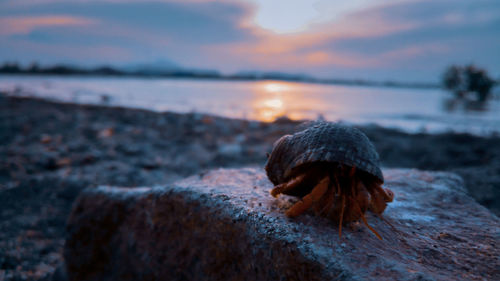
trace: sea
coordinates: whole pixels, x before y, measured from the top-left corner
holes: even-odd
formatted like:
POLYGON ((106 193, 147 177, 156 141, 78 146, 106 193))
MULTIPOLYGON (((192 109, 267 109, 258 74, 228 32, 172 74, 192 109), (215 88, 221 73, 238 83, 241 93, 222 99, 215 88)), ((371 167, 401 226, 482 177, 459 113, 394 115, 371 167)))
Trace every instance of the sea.
POLYGON ((29 96, 65 102, 146 109, 159 112, 197 113, 252 120, 272 122, 280 118, 289 118, 295 120, 312 120, 321 119, 363 125, 373 125, 398 129, 413 133, 436 133, 445 132, 468 133, 485 136, 500 134, 500 96, 498 92, 486 103, 479 103, 471 99, 456 99, 453 94, 441 89, 428 89, 318 84, 267 80, 259 81, 237 81, 155 78, 52 76, 7 76, 0 76, 0 91, 13 96, 29 96))

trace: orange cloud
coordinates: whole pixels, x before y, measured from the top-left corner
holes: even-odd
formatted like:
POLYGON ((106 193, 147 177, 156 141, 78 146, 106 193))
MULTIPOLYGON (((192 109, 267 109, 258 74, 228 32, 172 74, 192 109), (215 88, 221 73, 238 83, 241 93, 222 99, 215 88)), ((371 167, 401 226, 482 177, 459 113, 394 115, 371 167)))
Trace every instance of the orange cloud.
MULTIPOLYGON (((366 67, 384 63, 390 58, 399 54, 390 54, 380 59, 352 53, 330 51, 325 51, 326 46, 332 46, 338 41, 359 38, 374 38, 411 30, 419 27, 420 23, 407 21, 395 23, 386 19, 379 9, 375 9, 353 13, 329 22, 309 26, 307 31, 295 33, 281 34, 270 31, 257 26, 251 21, 251 17, 247 18, 240 24, 240 28, 253 35, 255 39, 251 41, 212 46, 212 50, 223 49, 226 54, 231 54, 237 57, 242 57, 257 65, 276 68, 301 65, 306 66, 319 66, 332 65, 348 67, 366 67)), ((406 54, 411 55, 411 50, 405 50, 406 54)))
POLYGON ((35 29, 43 27, 56 26, 78 26, 94 24, 97 22, 95 20, 86 18, 69 16, 61 15, 51 15, 49 16, 37 16, 31 17, 27 16, 19 17, 6 17, 0 18, 0 35, 25 34, 30 32, 35 29))
POLYGON ((451 51, 447 47, 438 43, 429 43, 425 44, 422 44, 418 46, 411 46, 389 51, 382 54, 371 60, 373 64, 379 66, 388 66, 397 62, 398 62, 418 57, 427 55, 431 53, 436 54, 440 54, 445 53, 451 51))
MULTIPOLYGON (((300 42, 296 45, 290 45, 293 41, 277 41, 267 41, 266 45, 259 41, 256 45, 244 46, 246 45, 231 46, 227 45, 210 48, 209 52, 213 53, 228 54, 241 58, 244 57, 256 67, 262 66, 274 69, 280 68, 285 69, 294 69, 298 67, 311 67, 332 66, 356 68, 357 67, 371 68, 394 65, 409 59, 430 53, 442 53, 447 51, 446 47, 436 43, 417 46, 405 47, 389 51, 376 55, 377 56, 359 53, 327 51, 312 48, 312 51, 307 51, 301 50, 299 46, 306 46, 311 41, 300 42), (251 49, 256 46, 256 50, 251 49), (264 49, 268 46, 270 49, 264 49)), ((298 35, 293 39, 300 41, 298 35)), ((321 42, 320 38, 315 42, 321 42)))
POLYGON ((254 61, 261 65, 273 68, 283 67, 290 68, 301 66, 307 67, 312 66, 337 66, 352 67, 365 66, 369 63, 366 59, 361 57, 347 54, 341 54, 330 52, 330 53, 322 51, 316 51, 312 52, 299 54, 289 53, 283 54, 279 56, 266 55, 253 58, 254 61))
POLYGON ((305 60, 314 65, 318 64, 322 64, 330 59, 330 55, 328 53, 321 51, 316 52, 310 53, 305 56, 305 60))

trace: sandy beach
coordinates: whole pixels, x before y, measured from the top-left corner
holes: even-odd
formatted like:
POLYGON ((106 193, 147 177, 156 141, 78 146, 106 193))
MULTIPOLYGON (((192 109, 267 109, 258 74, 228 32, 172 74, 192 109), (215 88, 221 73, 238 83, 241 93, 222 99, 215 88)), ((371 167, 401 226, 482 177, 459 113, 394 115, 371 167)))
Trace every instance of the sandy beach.
MULTIPOLYGON (((218 167, 263 166, 274 141, 283 135, 294 131, 301 122, 283 119, 270 123, 225 118, 200 114, 157 113, 144 110, 58 103, 32 98, 17 98, 0 95, 0 224, 0 268, 5 269, 0 276, 14 280, 33 279, 50 280, 62 262, 62 248, 65 236, 65 223, 73 201, 83 188, 101 185, 133 186, 164 185, 184 177, 218 167)), ((360 127, 374 143, 380 155, 384 167, 401 167, 428 170, 441 170, 454 172, 463 177, 470 195, 499 217, 500 213, 500 136, 481 137, 464 134, 411 134, 375 126, 360 127)))

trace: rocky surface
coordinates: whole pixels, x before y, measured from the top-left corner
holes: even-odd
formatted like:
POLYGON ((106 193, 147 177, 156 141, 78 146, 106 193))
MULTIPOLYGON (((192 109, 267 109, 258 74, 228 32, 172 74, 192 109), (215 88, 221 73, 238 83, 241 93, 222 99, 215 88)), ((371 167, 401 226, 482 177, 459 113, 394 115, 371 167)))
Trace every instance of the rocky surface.
MULTIPOLYGON (((271 123, 231 119, 195 113, 185 114, 149 112, 145 110, 59 103, 33 98, 10 97, 0 93, 0 280, 50 280, 55 270, 62 262, 62 248, 65 237, 65 225, 74 200, 82 189, 102 185, 135 187, 171 183, 182 178, 217 167, 239 167, 249 165, 263 167, 273 142, 281 136, 294 131, 299 123, 283 118, 271 123)), ((469 195, 498 215, 500 214, 500 136, 480 137, 464 134, 411 134, 375 126, 360 127, 374 143, 384 166, 418 168, 428 170, 445 170, 455 172, 463 177, 469 195)))
POLYGON ((65 236, 65 226, 73 201, 82 189, 99 185, 116 185, 132 187, 143 185, 166 184, 209 168, 265 163, 265 153, 277 138, 295 126, 294 122, 276 124, 237 120, 197 114, 156 113, 143 110, 57 103, 36 99, 6 97, 0 94, 0 280, 50 280, 56 269, 62 262, 62 248, 65 236))
POLYGON ((217 169, 165 186, 135 188, 103 187, 85 189, 77 200, 68 222, 68 236, 64 252, 68 275, 71 280, 331 280, 391 280, 500 280, 500 220, 465 194, 462 180, 454 174, 401 169, 385 170, 386 186, 395 191, 396 199, 385 211, 384 216, 393 226, 369 214, 368 221, 385 238, 379 241, 363 224, 355 223, 345 228, 340 239, 337 225, 310 212, 295 219, 287 219, 282 213, 297 199, 285 196, 275 199, 269 195, 271 185, 261 168, 217 169))

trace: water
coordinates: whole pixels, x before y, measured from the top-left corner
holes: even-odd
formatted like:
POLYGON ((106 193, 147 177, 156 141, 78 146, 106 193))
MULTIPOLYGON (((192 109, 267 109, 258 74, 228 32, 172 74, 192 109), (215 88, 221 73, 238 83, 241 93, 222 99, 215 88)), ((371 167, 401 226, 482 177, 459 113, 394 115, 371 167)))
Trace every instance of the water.
POLYGON ((102 104, 147 109, 156 111, 197 112, 237 118, 266 121, 271 121, 281 116, 286 116, 292 119, 315 119, 319 117, 332 121, 341 120, 357 124, 375 124, 386 127, 397 128, 411 132, 441 132, 445 131, 466 132, 481 135, 487 135, 500 132, 500 101, 497 97, 484 106, 479 106, 461 101, 453 100, 451 94, 438 89, 411 89, 326 85, 276 81, 262 81, 254 82, 176 79, 106 78, 87 77, 27 76, 0 76, 0 91, 21 96, 34 96, 69 102, 91 104, 102 104))

